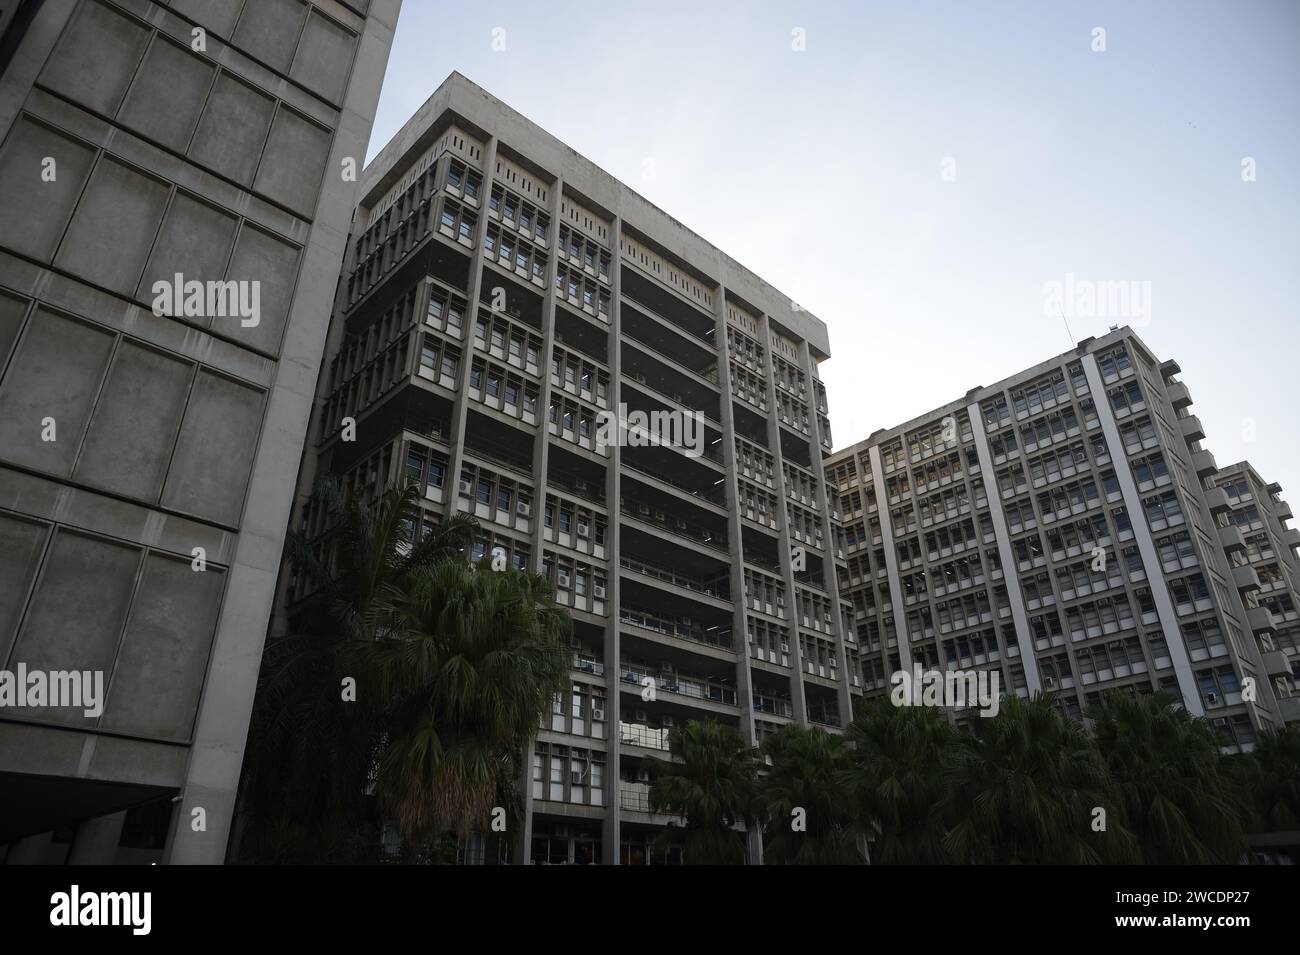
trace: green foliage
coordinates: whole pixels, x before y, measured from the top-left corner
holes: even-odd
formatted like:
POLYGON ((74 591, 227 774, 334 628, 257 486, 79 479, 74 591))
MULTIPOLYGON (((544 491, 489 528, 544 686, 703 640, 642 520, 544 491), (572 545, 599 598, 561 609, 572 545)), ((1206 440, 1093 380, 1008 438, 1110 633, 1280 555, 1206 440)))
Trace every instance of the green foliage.
POLYGON ((845 738, 817 728, 786 726, 765 741, 761 751, 769 763, 760 785, 758 802, 763 823, 765 864, 848 864, 865 862, 861 849, 865 832, 855 811, 849 788, 842 784, 850 764, 845 738))
POLYGON ((669 833, 681 845, 686 864, 741 864, 745 861, 746 839, 743 827, 752 824, 756 789, 756 754, 735 729, 711 720, 690 723, 669 735, 671 762, 648 760, 651 776, 650 800, 653 811, 684 816, 684 822, 669 833))
POLYGON ((418 494, 412 486, 388 491, 372 504, 341 500, 332 482, 317 489, 328 510, 331 532, 322 548, 293 539, 289 558, 312 592, 294 614, 292 635, 268 643, 259 682, 243 783, 244 835, 241 844, 246 859, 268 861, 376 861, 382 820, 397 820, 403 838, 402 857, 408 861, 445 857, 445 836, 487 827, 495 806, 517 821, 521 807, 516 785, 525 749, 555 694, 566 689, 571 619, 554 601, 546 580, 512 570, 493 571, 488 560, 472 568, 464 556, 478 523, 458 514, 415 544, 409 538, 417 513, 418 494), (355 686, 355 701, 344 700, 344 680, 355 686))

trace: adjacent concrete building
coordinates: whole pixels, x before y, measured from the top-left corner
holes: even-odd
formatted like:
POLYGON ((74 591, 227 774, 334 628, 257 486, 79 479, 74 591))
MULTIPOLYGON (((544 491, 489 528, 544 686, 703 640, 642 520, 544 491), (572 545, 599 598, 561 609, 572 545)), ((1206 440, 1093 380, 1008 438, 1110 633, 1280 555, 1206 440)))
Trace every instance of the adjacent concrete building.
MULTIPOLYGON (((1121 328, 1066 353, 836 453, 827 462, 827 477, 839 491, 847 565, 840 584, 851 610, 864 690, 869 696, 888 692, 890 674, 920 664, 926 668, 996 669, 1007 693, 1056 692, 1068 713, 1082 716, 1106 690, 1127 687, 1164 689, 1181 697, 1189 711, 1212 718, 1231 749, 1250 749, 1260 730, 1283 721, 1270 668, 1278 668, 1255 572, 1227 554, 1240 552, 1243 531, 1224 522, 1233 505, 1212 479, 1216 471, 1176 363, 1157 359, 1130 328, 1121 328)), ((1295 534, 1278 527, 1272 547, 1293 567, 1295 534)))
POLYGON ((1220 533, 1234 573, 1243 580, 1247 616, 1260 647, 1265 673, 1272 684, 1282 718, 1288 722, 1300 721, 1300 562, 1295 549, 1300 545, 1300 529, 1290 528, 1285 523, 1293 517, 1290 506, 1281 499, 1281 486, 1265 481, 1247 461, 1217 469, 1208 483, 1224 492, 1228 506, 1220 533))
POLYGON ((0 51, 0 590, 0 670, 85 671, 103 675, 103 710, 6 705, 0 709, 0 845, 8 862, 154 860, 219 863, 224 857, 252 699, 357 182, 345 172, 363 160, 401 0, 47 0, 6 5, 0 51), (157 282, 247 295, 237 316, 198 295, 186 309, 158 307, 157 282))
POLYGON ((528 822, 512 847, 515 862, 643 864, 666 820, 650 813, 643 758, 666 755, 668 731, 685 720, 712 717, 737 728, 754 744, 786 723, 839 726, 849 713, 849 681, 833 567, 832 499, 821 478, 831 443, 825 394, 816 366, 829 355, 826 328, 816 318, 629 188, 460 75, 451 75, 364 172, 312 434, 317 460, 299 483, 307 535, 321 533, 321 518, 305 495, 317 472, 337 473, 350 491, 372 494, 409 478, 419 482, 425 500, 421 523, 461 510, 482 522, 475 557, 499 548, 515 566, 547 575, 575 622, 572 684, 538 732, 528 784, 528 822), (703 432, 697 456, 680 447, 601 445, 597 432, 601 411, 702 413, 703 432), (343 419, 356 419, 356 440, 343 441, 343 419))

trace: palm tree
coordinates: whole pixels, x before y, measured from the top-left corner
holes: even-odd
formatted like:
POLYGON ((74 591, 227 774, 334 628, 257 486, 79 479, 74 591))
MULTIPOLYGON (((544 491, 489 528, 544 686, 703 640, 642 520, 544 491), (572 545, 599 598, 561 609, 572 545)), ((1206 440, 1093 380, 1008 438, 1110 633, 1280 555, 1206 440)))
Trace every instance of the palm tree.
POLYGON ((450 518, 414 547, 410 539, 420 496, 414 484, 389 490, 372 502, 343 497, 338 480, 326 477, 315 486, 313 495, 325 511, 326 535, 317 544, 291 532, 285 555, 308 595, 292 612, 289 634, 269 640, 264 651, 245 762, 242 799, 247 842, 240 841, 245 852, 277 860, 338 858, 352 847, 377 845, 378 822, 369 796, 385 704, 370 673, 368 653, 376 633, 377 595, 403 582, 415 569, 457 556, 470 544, 477 522, 460 514, 450 518), (345 680, 355 689, 354 697, 343 706, 345 680), (375 829, 359 839, 355 836, 361 826, 375 829))
POLYGON ((945 764, 956 741, 955 730, 936 707, 896 707, 886 697, 864 705, 849 725, 846 735, 849 744, 848 763, 844 784, 873 841, 871 861, 878 864, 935 864, 949 861, 943 842, 948 827, 942 812, 945 764))
POLYGON ((402 587, 389 588, 381 597, 389 612, 380 616, 384 634, 375 645, 375 669, 384 699, 390 700, 376 788, 386 812, 398 820, 405 839, 417 843, 450 831, 461 836, 488 823, 495 806, 518 818, 517 782, 524 753, 554 697, 565 690, 569 676, 571 618, 553 599, 546 579, 512 570, 493 571, 487 559, 475 566, 449 561, 413 572, 402 587))
POLYGON ((744 864, 747 836, 736 827, 752 825, 756 789, 756 754, 735 729, 713 720, 691 722, 669 734, 669 750, 674 762, 647 760, 651 775, 650 802, 653 811, 678 814, 686 819, 678 834, 686 864, 744 864))
POLYGON ((764 824, 764 861, 779 864, 851 864, 865 862, 859 843, 866 832, 857 818, 852 800, 843 784, 849 767, 849 756, 843 738, 818 729, 788 725, 766 740, 761 750, 769 766, 760 781, 758 803, 764 824))
POLYGON ((1254 807, 1252 825, 1256 831, 1289 831, 1300 830, 1300 728, 1291 723, 1280 730, 1263 732, 1259 735, 1254 751, 1243 759, 1242 767, 1248 803, 1254 807))
POLYGON ((997 716, 975 719, 973 733, 960 734, 948 767, 943 810, 954 820, 944 845, 955 863, 1016 863, 1093 864, 1120 857, 1127 834, 1113 811, 1107 813, 1105 832, 1093 831, 1094 808, 1115 808, 1105 766, 1084 729, 1059 711, 1050 695, 1039 695, 1029 701, 1013 696, 1004 701, 997 716))
POLYGON ((1152 864, 1228 864, 1236 861, 1245 847, 1241 810, 1232 780, 1220 757, 1221 738, 1207 720, 1190 716, 1175 697, 1163 692, 1145 696, 1117 691, 1106 696, 1097 712, 1094 733, 1100 752, 1108 768, 1123 815, 1136 837, 1142 862, 1152 864))

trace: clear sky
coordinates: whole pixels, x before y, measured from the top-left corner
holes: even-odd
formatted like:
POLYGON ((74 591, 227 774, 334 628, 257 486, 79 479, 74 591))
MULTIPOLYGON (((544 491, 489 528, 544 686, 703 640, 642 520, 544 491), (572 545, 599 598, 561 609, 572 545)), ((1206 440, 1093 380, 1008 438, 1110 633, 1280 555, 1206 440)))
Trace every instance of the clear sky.
POLYGON ((1133 324, 1158 357, 1177 359, 1219 464, 1247 458, 1300 506, 1296 365, 1300 352, 1300 2, 1291 0, 1146 0, 1137 3, 982 0, 863 2, 467 2, 405 0, 370 147, 375 153, 453 69, 460 71, 694 229, 828 323, 833 357, 820 368, 828 389, 836 449, 1072 348, 1075 341, 1117 323, 1133 324), (1044 289, 1071 276, 1081 282, 1131 282, 1139 296, 1119 318, 1049 308, 1044 289))

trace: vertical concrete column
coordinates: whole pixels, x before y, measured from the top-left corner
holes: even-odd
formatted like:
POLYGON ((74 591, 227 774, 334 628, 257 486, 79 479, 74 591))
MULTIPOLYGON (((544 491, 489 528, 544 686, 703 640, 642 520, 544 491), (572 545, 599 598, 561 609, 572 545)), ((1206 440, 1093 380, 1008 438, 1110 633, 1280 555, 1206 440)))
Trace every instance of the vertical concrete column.
MULTIPOLYGON (((533 524, 530 572, 541 574, 545 546, 544 527, 549 451, 548 411, 552 391, 551 374, 552 352, 555 339, 555 280, 558 267, 559 249, 558 239, 563 189, 563 177, 557 177, 551 185, 547 212, 550 222, 549 248, 550 254, 546 270, 541 321, 542 345, 539 356, 540 387, 537 405, 538 435, 533 448, 533 512, 530 519, 533 524)), ((515 859, 517 864, 529 865, 531 852, 533 800, 532 789, 532 769, 536 739, 535 735, 524 752, 522 787, 523 820, 515 841, 515 859)))
POLYGON ((902 596, 898 565, 898 558, 893 535, 892 520, 884 477, 882 459, 878 445, 872 445, 869 449, 869 457, 881 526, 882 545, 884 552, 892 606, 898 653, 901 669, 910 673, 912 666, 909 638, 906 626, 905 605, 902 596))
POLYGON ((779 549, 779 559, 788 596, 787 607, 790 612, 789 624, 793 663, 791 686, 796 721, 802 726, 808 726, 802 650, 799 632, 799 601, 793 571, 787 507, 788 495, 782 451, 774 378, 775 374, 772 338, 769 319, 765 313, 759 320, 761 343, 767 356, 765 368, 769 448, 774 457, 775 493, 777 497, 779 549))
MULTIPOLYGON (((758 744, 752 689, 751 656, 748 643, 744 572, 743 535, 738 503, 739 497, 733 398, 727 342, 726 291, 723 281, 725 268, 719 255, 719 283, 715 293, 714 311, 715 321, 715 341, 720 395, 719 422, 722 428, 728 516, 727 520, 729 548, 734 557, 730 573, 730 583, 733 606, 732 640, 736 658, 737 697, 741 710, 739 722, 741 735, 751 747, 758 744)), ((762 838, 760 829, 755 827, 747 831, 747 858, 753 864, 762 864, 762 838)))
POLYGON ((483 273, 483 239, 489 220, 489 206, 491 191, 494 184, 498 138, 492 135, 484 150, 484 189, 479 218, 474 234, 467 286, 467 305, 462 332, 462 349, 463 359, 458 375, 448 437, 450 452, 448 474, 446 512, 448 517, 457 513, 459 506, 459 483, 464 460, 465 433, 468 409, 468 385, 473 356, 473 329, 479 313, 483 273))
POLYGON ((52 841, 53 831, 22 838, 11 844, 5 861, 5 865, 42 865, 46 863, 52 841))
POLYGON ((113 864, 126 816, 126 810, 86 820, 79 824, 76 830, 68 859, 68 865, 109 865, 113 864))
POLYGON ((1148 570, 1151 594, 1156 605, 1162 631, 1170 653, 1185 708, 1194 716, 1204 716, 1204 709, 1191 669, 1189 656, 1182 637, 1158 556, 1118 429, 1096 359, 1092 354, 1082 355, 1082 364, 1107 443, 1112 450, 1116 475, 1143 563, 1148 570))
MULTIPOLYGON (((621 667, 620 617, 621 613, 621 446, 616 440, 610 449, 606 473, 606 503, 610 518, 607 537, 607 620, 604 653, 608 719, 606 766, 609 795, 602 838, 602 863, 617 866, 621 858, 621 732, 620 728, 622 707, 620 679, 621 667)), ((622 219, 620 210, 615 210, 610 232, 611 260, 611 309, 607 353, 610 376, 608 399, 611 409, 620 419, 622 370, 621 353, 621 325, 622 219)))
POLYGON ((808 342, 804 339, 800 344, 800 365, 808 384, 808 393, 812 406, 810 420, 812 426, 811 461, 819 502, 819 512, 824 528, 823 586, 829 595, 833 608, 833 634, 836 644, 835 651, 839 660, 839 698, 841 721, 845 728, 853 718, 849 670, 838 577, 835 561, 838 539, 838 525, 831 519, 830 496, 833 492, 826 477, 821 446, 821 427, 816 408, 816 390, 812 383, 816 377, 808 342))
POLYGON ((1028 623, 1015 555, 1011 546, 1008 526, 1001 503, 1001 495, 994 476, 991 454, 982 412, 978 403, 973 403, 966 407, 976 446, 980 469, 994 527, 996 541, 1008 594, 1021 662, 1030 696, 1038 694, 1042 689, 1034 645, 1028 623))

